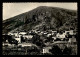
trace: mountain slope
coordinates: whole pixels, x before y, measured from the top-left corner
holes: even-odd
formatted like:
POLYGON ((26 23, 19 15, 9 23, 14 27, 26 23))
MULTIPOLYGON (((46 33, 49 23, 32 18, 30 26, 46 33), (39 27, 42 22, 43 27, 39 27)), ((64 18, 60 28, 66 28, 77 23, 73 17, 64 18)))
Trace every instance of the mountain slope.
POLYGON ((50 30, 48 29, 57 30, 66 30, 73 29, 77 29, 77 21, 78 23, 77 16, 77 11, 65 9, 53 7, 41 6, 39 7, 38 7, 30 11, 16 16, 3 21, 3 28, 2 26, 3 30, 3 33, 7 33, 13 30, 13 31, 17 31, 14 29, 18 28, 20 30, 26 30, 27 31, 32 29, 45 30, 50 30))

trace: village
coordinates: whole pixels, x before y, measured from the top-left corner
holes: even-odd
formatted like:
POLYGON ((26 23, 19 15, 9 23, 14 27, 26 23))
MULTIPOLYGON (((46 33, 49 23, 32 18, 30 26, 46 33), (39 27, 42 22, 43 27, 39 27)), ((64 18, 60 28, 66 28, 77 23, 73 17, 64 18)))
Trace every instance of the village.
MULTIPOLYGON (((31 30, 27 32, 23 31, 19 32, 19 31, 14 32, 10 32, 6 35, 13 37, 11 38, 15 40, 16 41, 10 40, 9 42, 9 39, 7 39, 4 41, 3 42, 3 47, 6 46, 8 46, 10 48, 11 47, 15 47, 15 46, 23 48, 21 47, 29 47, 30 48, 31 47, 36 47, 38 49, 36 50, 34 49, 36 48, 32 48, 36 51, 33 51, 36 52, 39 48, 40 50, 40 51, 36 53, 45 54, 51 54, 50 49, 52 49, 52 46, 56 44, 57 45, 58 45, 61 50, 65 49, 63 47, 65 46, 70 47, 68 46, 73 45, 77 43, 75 35, 77 34, 72 30, 68 31, 62 31, 64 32, 59 31, 61 32, 49 30, 47 31, 32 30, 31 30), (10 42, 11 41, 13 42, 10 42)), ((27 53, 31 52, 30 51, 29 52, 27 48, 26 54, 27 53)), ((5 38, 4 36, 3 40, 5 38)), ((17 50, 19 49, 18 47, 17 50)), ((3 35, 5 35, 4 33, 3 35)), ((20 50, 22 50, 21 48, 20 50)))

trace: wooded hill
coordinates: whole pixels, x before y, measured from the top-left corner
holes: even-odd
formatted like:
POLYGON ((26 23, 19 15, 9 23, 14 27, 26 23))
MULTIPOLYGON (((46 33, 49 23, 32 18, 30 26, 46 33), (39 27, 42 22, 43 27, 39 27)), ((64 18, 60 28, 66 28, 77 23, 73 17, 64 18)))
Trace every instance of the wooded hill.
POLYGON ((53 7, 42 6, 38 7, 28 12, 26 12, 21 14, 5 20, 3 22, 2 30, 3 28, 3 33, 7 33, 13 30, 15 31, 16 27, 17 28, 20 30, 26 30, 27 31, 32 29, 45 30, 50 30, 48 29, 57 30, 68 30, 72 29, 77 30, 78 21, 77 16, 77 11, 73 10, 70 10, 61 8, 53 7))

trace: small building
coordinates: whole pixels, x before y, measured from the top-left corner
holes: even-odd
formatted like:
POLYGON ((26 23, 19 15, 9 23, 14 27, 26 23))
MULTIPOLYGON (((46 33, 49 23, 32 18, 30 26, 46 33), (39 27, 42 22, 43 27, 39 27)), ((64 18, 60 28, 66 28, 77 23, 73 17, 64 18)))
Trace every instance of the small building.
POLYGON ((33 35, 23 35, 23 37, 28 39, 32 39, 33 35))
POLYGON ((74 34, 72 29, 71 31, 70 29, 70 35, 73 35, 74 34))
POLYGON ((18 35, 19 39, 22 35, 18 35))
POLYGON ((8 35, 15 35, 13 33, 9 32, 8 35))
POLYGON ((75 34, 73 32, 73 30, 69 30, 71 31, 65 31, 65 34, 69 33, 71 35, 75 34))
POLYGON ((48 51, 53 48, 49 47, 44 47, 42 52, 43 54, 47 53, 51 53, 48 51))
POLYGON ((67 42, 72 43, 76 43, 76 38, 69 38, 69 41, 67 42))
POLYGON ((2 43, 2 46, 8 46, 9 43, 2 43))
POLYGON ((52 35, 57 34, 57 31, 52 31, 52 35))
POLYGON ((58 38, 55 37, 51 37, 55 40, 58 38))
POLYGON ((59 33, 55 36, 58 38, 62 40, 65 38, 65 33, 61 34, 59 33))
POLYGON ((54 33, 52 33, 50 34, 54 35, 54 33))
POLYGON ((41 34, 45 33, 43 32, 42 30, 41 34))
POLYGON ((17 43, 21 43, 21 38, 17 37, 13 38, 19 42, 17 43))
POLYGON ((51 36, 53 34, 47 34, 47 37, 51 36))
POLYGON ((40 35, 44 35, 41 33, 37 34, 40 35))
POLYGON ((21 32, 18 34, 24 35, 27 33, 25 32, 21 32))
POLYGON ((6 43, 8 43, 8 40, 6 40, 6 43))
POLYGON ((45 35, 48 33, 46 32, 42 33, 45 35))
POLYGON ((42 31, 37 31, 39 33, 42 31))
POLYGON ((32 44, 30 43, 22 43, 18 44, 18 46, 27 47, 28 46, 32 46, 32 44))
POLYGON ((12 44, 6 43, 1 44, 4 46, 12 46, 12 44))
POLYGON ((19 33, 17 32, 14 33, 15 37, 18 37, 19 33))
POLYGON ((57 33, 57 31, 52 31, 52 33, 57 33))
POLYGON ((27 32, 29 33, 33 32, 31 31, 27 32))
POLYGON ((32 32, 36 32, 36 30, 31 30, 32 32))

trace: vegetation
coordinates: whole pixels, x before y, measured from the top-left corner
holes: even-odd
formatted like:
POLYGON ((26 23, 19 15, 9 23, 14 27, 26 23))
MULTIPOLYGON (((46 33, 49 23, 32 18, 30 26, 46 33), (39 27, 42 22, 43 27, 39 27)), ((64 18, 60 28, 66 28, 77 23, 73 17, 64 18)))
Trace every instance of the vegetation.
POLYGON ((77 11, 65 9, 53 7, 39 6, 41 7, 38 7, 30 11, 19 15, 8 19, 3 21, 3 33, 6 33, 20 26, 25 26, 19 29, 21 30, 22 29, 26 30, 30 30, 36 27, 37 25, 41 24, 43 24, 36 29, 42 30, 49 29, 58 30, 60 29, 64 30, 68 30, 72 28, 73 29, 77 29, 78 20, 77 19, 77 11))

